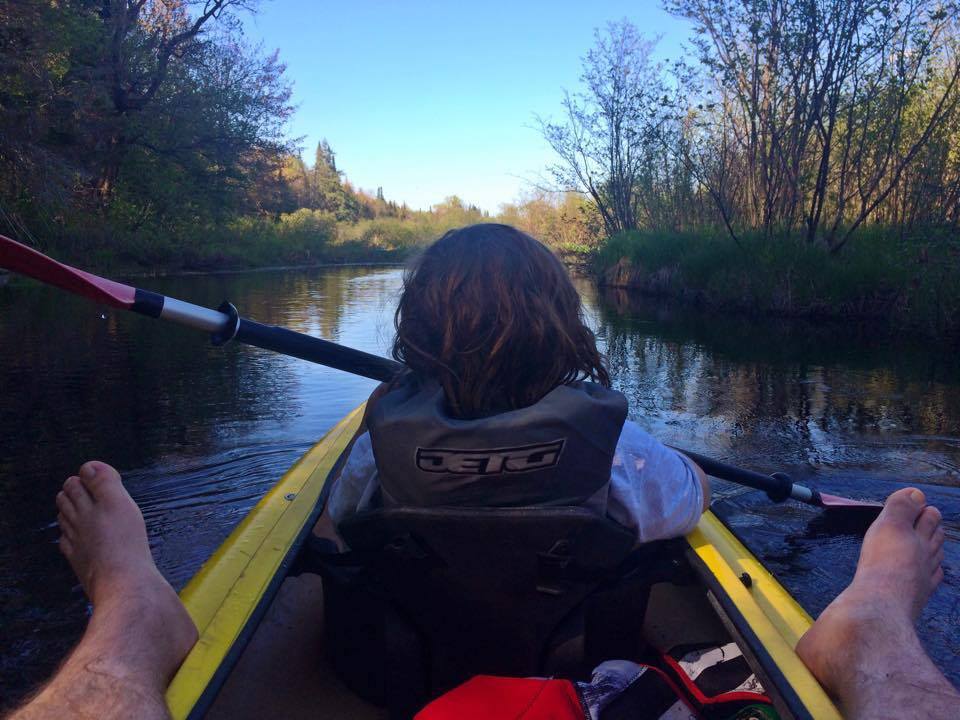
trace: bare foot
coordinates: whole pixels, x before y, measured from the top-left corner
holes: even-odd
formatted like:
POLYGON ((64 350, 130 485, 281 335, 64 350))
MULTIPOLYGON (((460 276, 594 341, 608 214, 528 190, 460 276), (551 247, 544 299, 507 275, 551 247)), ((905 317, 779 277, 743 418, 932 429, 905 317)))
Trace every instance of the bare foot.
POLYGON ((196 628, 175 592, 158 571, 151 555, 144 522, 139 509, 125 489, 116 470, 105 463, 92 461, 81 466, 78 476, 68 477, 56 499, 61 530, 60 549, 69 561, 94 607, 92 623, 105 625, 115 633, 116 657, 108 653, 100 660, 108 663, 119 658, 124 674, 141 671, 167 682, 197 640, 196 628))
POLYGON ((944 534, 939 510, 926 505, 923 492, 908 487, 889 496, 882 513, 866 533, 853 582, 825 610, 797 645, 797 653, 820 682, 841 704, 847 712, 862 699, 857 694, 874 679, 890 681, 893 675, 911 672, 903 662, 914 652, 922 652, 913 626, 930 595, 944 577, 942 567, 944 534))

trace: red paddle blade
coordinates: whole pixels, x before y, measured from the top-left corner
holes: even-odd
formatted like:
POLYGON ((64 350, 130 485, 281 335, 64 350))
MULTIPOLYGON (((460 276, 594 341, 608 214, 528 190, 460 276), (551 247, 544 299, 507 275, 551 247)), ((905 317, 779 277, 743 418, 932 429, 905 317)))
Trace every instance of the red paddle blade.
POLYGON ((855 500, 820 492, 819 495, 820 500, 819 504, 823 507, 828 509, 839 508, 857 508, 867 510, 867 509, 879 511, 883 508, 883 502, 855 500))
POLYGON ((29 247, 4 236, 0 235, 0 267, 35 279, 89 299, 99 303, 122 309, 128 309, 133 305, 135 298, 135 288, 88 273, 63 264, 29 247))

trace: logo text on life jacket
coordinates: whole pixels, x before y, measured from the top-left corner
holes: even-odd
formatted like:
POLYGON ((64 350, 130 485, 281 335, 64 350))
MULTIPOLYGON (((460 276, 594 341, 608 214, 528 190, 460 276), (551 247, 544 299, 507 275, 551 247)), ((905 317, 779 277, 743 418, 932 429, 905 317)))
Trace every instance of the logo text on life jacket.
POLYGON ((557 465, 565 440, 561 439, 546 443, 507 448, 461 450, 433 448, 418 448, 416 454, 417 467, 421 470, 428 472, 477 475, 496 474, 507 472, 523 472, 541 469, 557 465))

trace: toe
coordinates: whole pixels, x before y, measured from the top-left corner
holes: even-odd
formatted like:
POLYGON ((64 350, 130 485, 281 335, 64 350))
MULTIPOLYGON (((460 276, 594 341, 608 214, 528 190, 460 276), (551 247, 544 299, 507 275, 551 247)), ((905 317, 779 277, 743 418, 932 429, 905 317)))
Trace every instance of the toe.
POLYGON ((940 567, 942 562, 944 558, 944 550, 942 545, 933 556, 931 559, 931 564, 935 567, 940 567))
POLYGON ((903 488, 889 496, 885 503, 879 519, 913 527, 924 508, 925 498, 922 492, 915 488, 903 488))
POLYGON ((85 488, 80 479, 76 476, 71 476, 65 482, 63 488, 63 493, 71 502, 76 511, 82 513, 88 510, 92 505, 92 498, 85 488))
POLYGON ((930 540, 930 547, 934 553, 938 550, 942 550, 945 540, 945 532, 941 524, 934 532, 930 540))
POLYGON ((71 520, 62 513, 59 513, 57 517, 58 524, 63 536, 73 537, 75 534, 75 529, 71 520))
POLYGON ((921 537, 925 540, 931 539, 937 529, 940 527, 942 516, 939 510, 933 506, 926 506, 920 515, 916 523, 916 528, 921 537))
POLYGON ((60 516, 64 516, 68 518, 73 518, 76 516, 77 512, 76 508, 72 501, 65 491, 62 490, 57 494, 55 503, 59 513, 58 517, 60 516))
POLYGON ((944 577, 944 572, 942 566, 938 565, 931 578, 932 587, 935 588, 943 581, 944 577))
POLYGON ((120 475, 113 467, 105 463, 98 461, 90 461, 81 466, 79 473, 81 482, 93 498, 96 499, 106 491, 109 487, 115 483, 120 483, 120 475))
POLYGON ((58 545, 60 550, 63 555, 69 558, 73 553, 73 547, 72 543, 69 538, 64 535, 62 535, 58 541, 58 545))

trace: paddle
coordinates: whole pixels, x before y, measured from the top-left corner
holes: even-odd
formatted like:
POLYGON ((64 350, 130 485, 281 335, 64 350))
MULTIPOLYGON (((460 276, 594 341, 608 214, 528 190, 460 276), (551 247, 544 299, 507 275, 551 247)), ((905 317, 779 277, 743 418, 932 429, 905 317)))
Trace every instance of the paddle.
POLYGON ((725 464, 704 456, 675 446, 671 446, 697 463, 706 474, 763 491, 775 502, 782 502, 787 499, 793 499, 808 504, 827 509, 849 509, 878 510, 883 507, 882 503, 871 501, 862 501, 845 498, 818 491, 793 482, 787 474, 779 472, 767 475, 725 464))
POLYGON ((211 333, 214 344, 218 345, 234 339, 244 343, 382 381, 392 379, 402 367, 400 363, 311 336, 241 318, 232 304, 224 303, 217 311, 106 279, 61 263, 31 248, 0 235, 0 266, 108 306, 174 322, 211 333))
MULTIPOLYGON (((20 243, 0 235, 0 266, 108 306, 174 322, 208 332, 216 345, 234 340, 377 380, 388 381, 405 367, 398 362, 307 335, 241 318, 233 305, 226 303, 214 310, 106 279, 61 263, 20 243)), ((781 502, 789 498, 827 509, 847 508, 874 509, 882 507, 880 503, 858 501, 818 492, 792 482, 786 475, 779 473, 769 476, 727 465, 679 448, 675 448, 692 459, 709 475, 765 491, 772 500, 781 502)))

